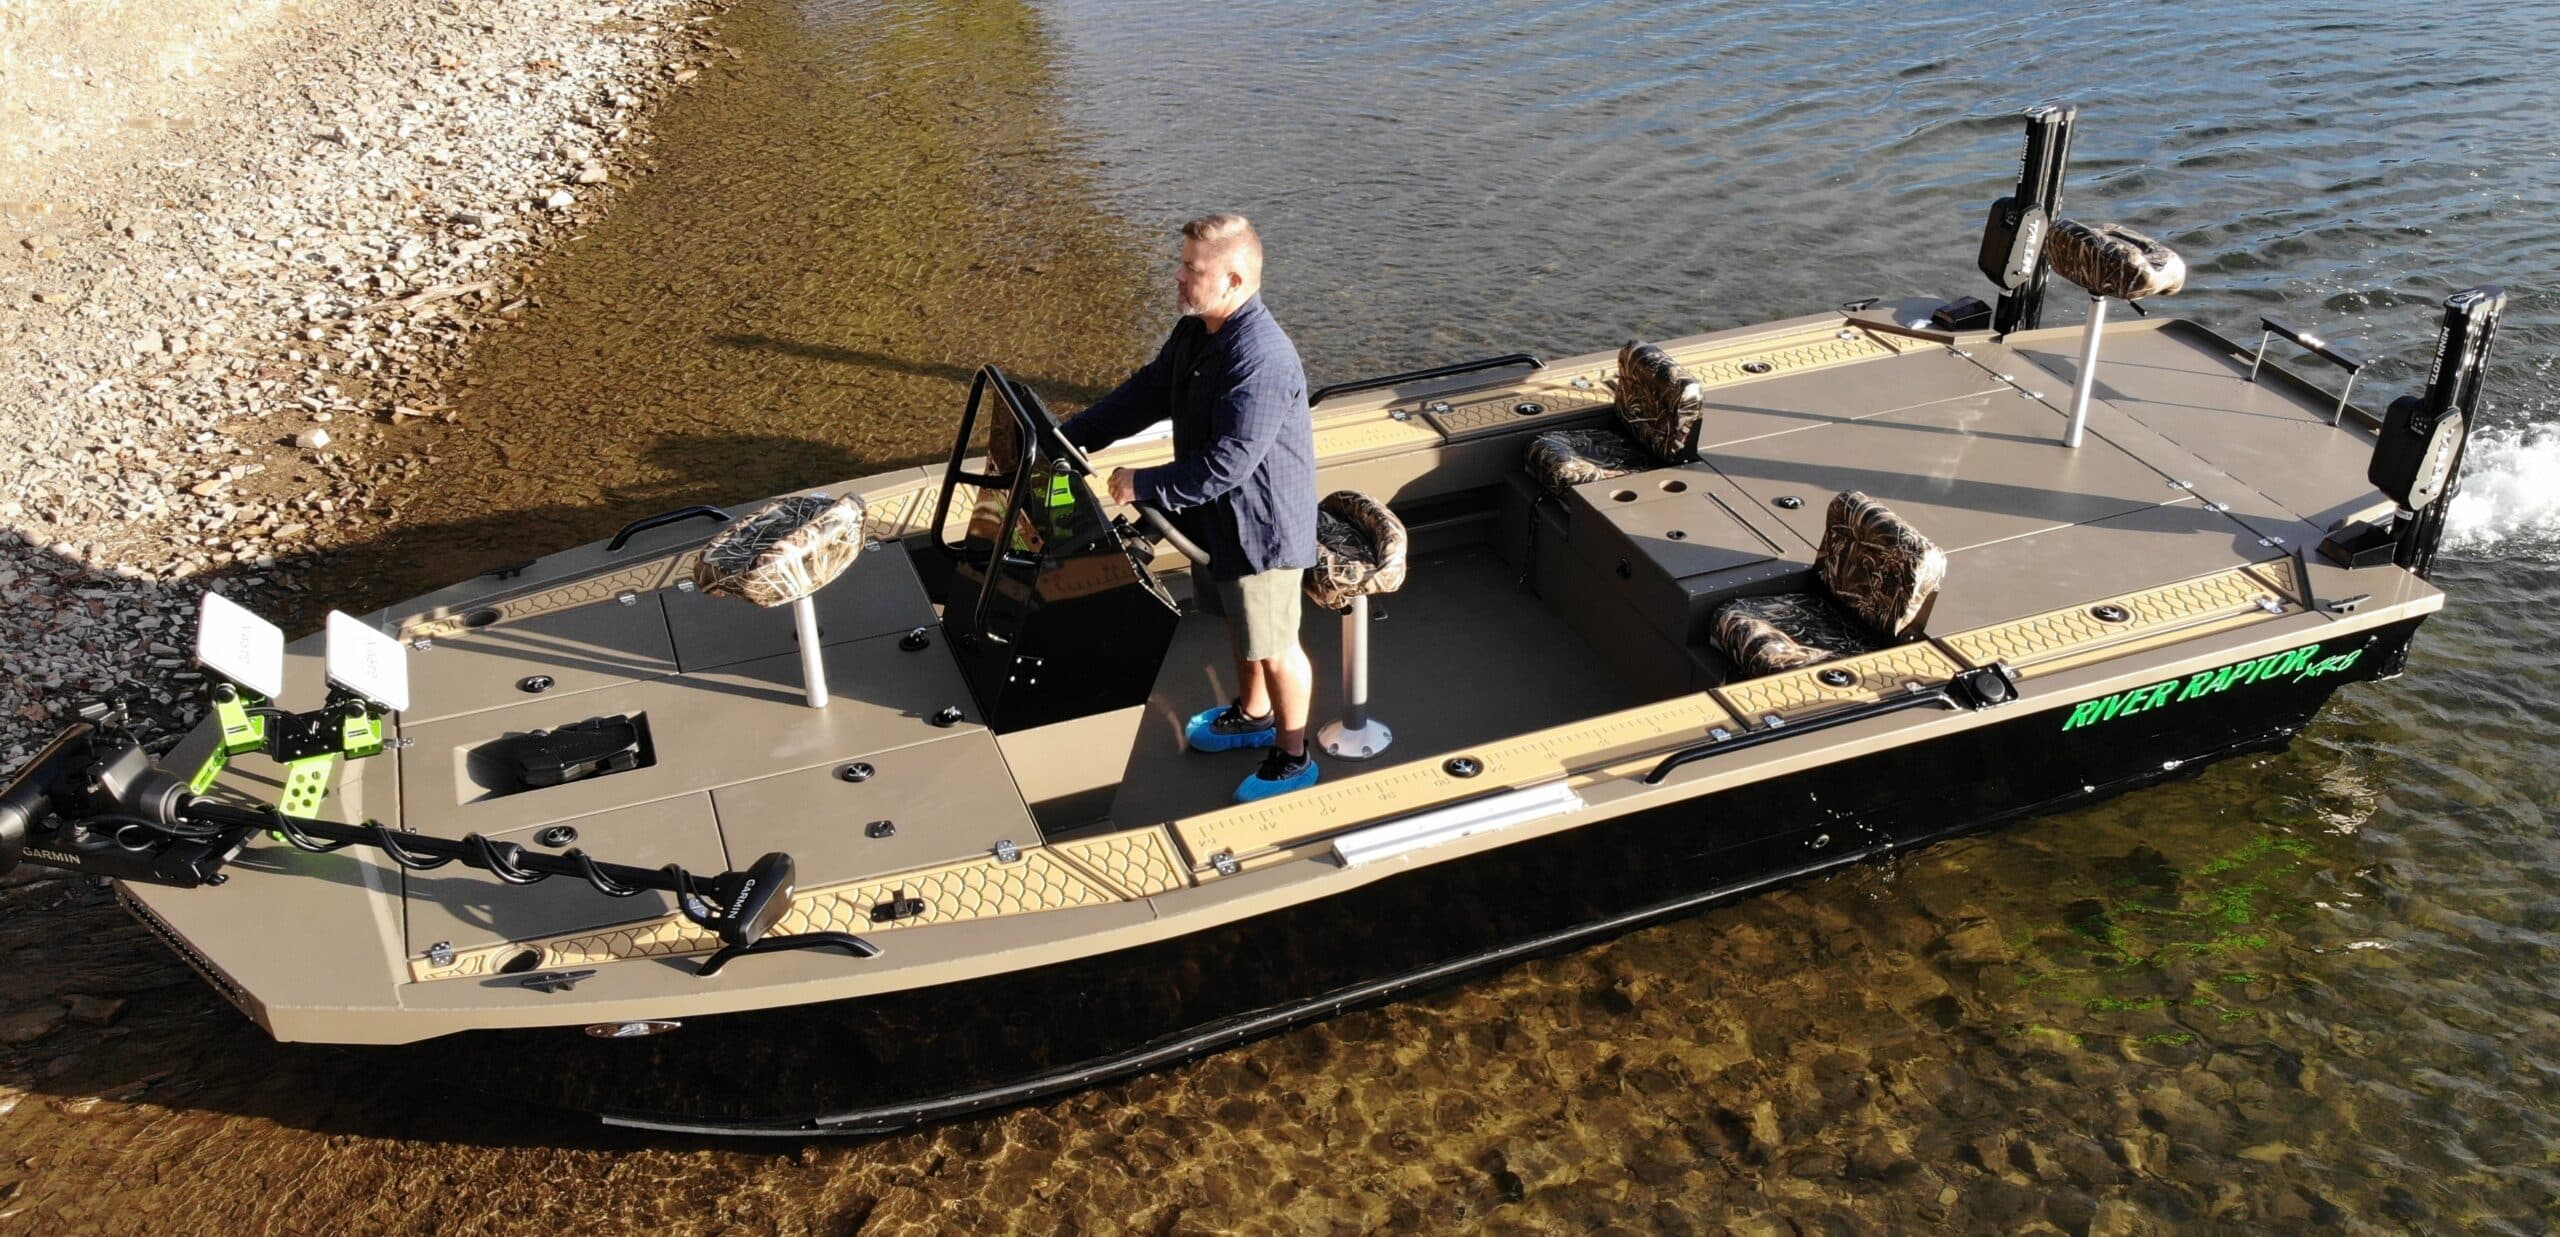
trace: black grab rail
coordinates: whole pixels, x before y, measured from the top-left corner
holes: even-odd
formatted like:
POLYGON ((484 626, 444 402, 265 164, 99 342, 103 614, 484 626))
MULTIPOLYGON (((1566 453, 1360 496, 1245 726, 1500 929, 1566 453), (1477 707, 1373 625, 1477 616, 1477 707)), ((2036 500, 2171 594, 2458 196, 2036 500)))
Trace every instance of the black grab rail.
POLYGON ((2247 381, 2255 384, 2271 338, 2281 337, 2317 356, 2343 368, 2348 375, 2331 418, 2332 426, 2340 423, 2347 408, 2354 383, 2367 363, 2365 359, 2337 347, 2319 335, 2304 331, 2272 316, 2261 316, 2262 336, 2253 358, 2247 381))
POLYGON ((605 549, 608 554, 618 552, 633 536, 651 529, 691 519, 709 517, 724 522, 730 521, 733 517, 723 509, 714 505, 700 504, 639 519, 627 524, 611 540, 605 549))
POLYGON ((2015 673, 2002 664, 1963 671, 1947 683, 1824 714, 1812 719, 1690 745, 1663 758, 1643 779, 1646 785, 1656 785, 1681 766, 1717 755, 1753 747, 1795 735, 1844 726, 1923 706, 1947 709, 1979 710, 2011 703, 2019 697, 2015 673))
POLYGON ((1518 352, 1503 355, 1327 386, 1317 390, 1309 399, 1310 406, 1321 404, 1333 396, 1406 383, 1453 376, 1484 370, 1520 365, 1533 370, 1545 368, 1543 361, 1532 353, 1518 352))

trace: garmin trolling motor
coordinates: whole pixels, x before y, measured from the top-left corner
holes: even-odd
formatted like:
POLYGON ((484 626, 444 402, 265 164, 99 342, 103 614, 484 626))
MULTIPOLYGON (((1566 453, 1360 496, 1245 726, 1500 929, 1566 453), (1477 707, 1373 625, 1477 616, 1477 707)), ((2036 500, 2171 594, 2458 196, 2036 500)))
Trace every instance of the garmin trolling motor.
POLYGON ((129 882, 190 888, 225 884, 223 869, 261 831, 304 852, 324 853, 358 845, 377 849, 403 868, 424 871, 457 862, 522 886, 557 876, 577 877, 605 896, 621 898, 652 890, 675 894, 681 913, 722 941, 698 972, 710 976, 738 955, 830 946, 866 958, 879 948, 852 933, 816 932, 767 937, 789 908, 796 869, 788 853, 768 853, 745 869, 703 879, 674 864, 652 869, 600 862, 577 848, 555 856, 474 834, 458 839, 428 837, 374 823, 350 824, 314 819, 338 760, 363 758, 385 750, 384 719, 408 697, 403 651, 397 642, 342 614, 330 614, 329 698, 322 708, 298 715, 271 706, 282 682, 283 633, 227 601, 208 594, 199 633, 198 657, 223 678, 213 690, 220 738, 204 766, 185 778, 151 761, 114 704, 91 703, 0 791, 0 875, 25 862, 129 882), (232 757, 263 749, 288 769, 283 805, 249 806, 215 800, 204 793, 232 757))

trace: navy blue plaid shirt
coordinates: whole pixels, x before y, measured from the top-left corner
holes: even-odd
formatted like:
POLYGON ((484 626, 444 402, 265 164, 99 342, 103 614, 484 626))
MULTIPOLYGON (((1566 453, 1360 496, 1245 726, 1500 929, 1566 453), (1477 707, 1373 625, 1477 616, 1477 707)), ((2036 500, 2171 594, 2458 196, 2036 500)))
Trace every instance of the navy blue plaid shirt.
POLYGON ((1062 427, 1065 437, 1084 451, 1096 451, 1171 415, 1175 458, 1169 464, 1132 471, 1136 497, 1176 516, 1211 555, 1210 574, 1223 581, 1277 569, 1304 569, 1317 563, 1315 451, 1304 372, 1295 347, 1256 295, 1235 311, 1215 334, 1196 316, 1183 316, 1153 361, 1062 427))

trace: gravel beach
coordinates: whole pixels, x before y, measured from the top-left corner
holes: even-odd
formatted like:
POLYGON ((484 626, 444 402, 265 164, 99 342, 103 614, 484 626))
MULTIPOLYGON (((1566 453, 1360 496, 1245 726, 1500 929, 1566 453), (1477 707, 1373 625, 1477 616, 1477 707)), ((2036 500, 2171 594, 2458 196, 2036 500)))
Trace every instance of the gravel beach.
MULTIPOLYGON (((432 459, 383 447, 386 427, 419 421, 467 434, 438 392, 476 336, 509 327, 529 306, 517 290, 548 244, 572 234, 648 164, 642 120, 658 98, 737 54, 705 34, 720 5, 699 0, 514 0, 501 6, 437 0, 289 5, 262 28, 226 28, 216 70, 142 94, 152 123, 100 125, 90 141, 62 139, 0 189, 0 438, 10 480, 0 494, 0 766, 24 761, 83 697, 126 691, 146 740, 168 740, 198 714, 191 611, 208 587, 306 627, 320 616, 300 600, 303 569, 373 531, 393 510, 397 485, 432 459)), ((41 45, 9 48, 19 78, 0 98, 33 113, 50 78, 83 75, 41 45)), ((0 38, 41 40, 46 31, 0 24, 0 38)))

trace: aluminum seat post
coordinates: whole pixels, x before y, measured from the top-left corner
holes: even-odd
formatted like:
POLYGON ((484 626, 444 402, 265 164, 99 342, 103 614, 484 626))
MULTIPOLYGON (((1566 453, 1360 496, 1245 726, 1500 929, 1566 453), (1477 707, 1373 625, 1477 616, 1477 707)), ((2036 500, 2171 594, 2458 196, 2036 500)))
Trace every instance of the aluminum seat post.
POLYGON ((791 603, 803 673, 806 702, 810 708, 825 708, 829 700, 814 602, 810 597, 804 596, 791 603))
POLYGON ((2075 449, 2081 445, 2106 316, 2106 297, 2092 295, 2067 430, 2062 440, 2064 447, 2075 449))
POLYGON ((1344 717, 1320 728, 1316 742, 1327 755, 1340 759, 1365 760, 1385 751, 1393 739, 1390 728, 1368 716, 1368 646, 1369 596, 1356 594, 1344 612, 1342 637, 1344 717))

